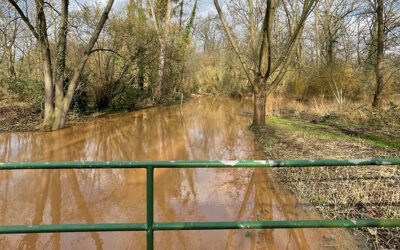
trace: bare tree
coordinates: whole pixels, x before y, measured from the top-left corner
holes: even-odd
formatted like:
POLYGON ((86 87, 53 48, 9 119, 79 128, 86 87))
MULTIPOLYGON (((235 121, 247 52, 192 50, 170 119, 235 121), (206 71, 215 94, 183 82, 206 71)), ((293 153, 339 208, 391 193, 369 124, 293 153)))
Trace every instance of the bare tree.
POLYGON ((203 53, 207 53, 218 52, 217 48, 218 42, 217 34, 218 32, 216 25, 216 21, 218 21, 218 17, 210 14, 208 16, 204 17, 200 17, 198 21, 197 22, 195 33, 196 37, 201 41, 203 53))
POLYGON ((318 48, 322 46, 324 54, 326 64, 329 65, 333 63, 335 59, 335 48, 341 34, 343 34, 347 27, 349 23, 345 19, 357 9, 358 5, 358 0, 341 0, 337 1, 333 0, 321 0, 319 5, 314 12, 315 14, 316 23, 320 25, 323 36, 320 40, 318 27, 315 28, 319 38, 316 42, 318 48))
POLYGON ((0 46, 2 47, 3 55, 7 62, 7 72, 9 78, 13 78, 17 77, 16 72, 15 62, 16 58, 16 44, 17 36, 21 29, 19 20, 16 16, 16 10, 11 10, 4 8, 5 6, 1 6, 0 14, 0 18, 2 21, 0 24, 0 46))
POLYGON ((163 30, 158 19, 153 6, 152 0, 148 0, 148 4, 149 4, 152 16, 152 20, 155 28, 157 32, 159 38, 160 48, 159 60, 158 69, 157 80, 155 90, 155 99, 160 100, 162 96, 163 83, 163 79, 165 67, 166 53, 166 48, 169 31, 170 26, 171 14, 171 0, 167 0, 166 5, 166 13, 164 19, 164 25, 163 30))
MULTIPOLYGON (((306 19, 315 6, 317 0, 305 0, 302 5, 301 11, 297 23, 292 24, 295 25, 290 33, 285 37, 287 42, 283 45, 283 49, 279 51, 279 55, 274 56, 273 51, 278 47, 282 47, 282 44, 277 45, 273 40, 273 32, 276 22, 275 15, 280 1, 274 0, 267 0, 261 31, 257 32, 257 25, 250 25, 250 33, 253 41, 251 43, 256 54, 251 60, 254 66, 252 75, 251 70, 247 65, 247 60, 240 50, 232 30, 227 22, 219 4, 217 0, 213 1, 227 35, 234 51, 239 60, 246 75, 253 88, 254 96, 254 105, 253 126, 265 126, 266 99, 278 85, 286 74, 287 69, 293 58, 301 36, 306 19), (261 42, 254 41, 256 33, 259 33, 261 42)), ((253 0, 248 0, 248 7, 251 18, 253 18, 254 8, 253 0)))
POLYGON ((26 13, 22 9, 15 0, 8 0, 18 13, 36 39, 40 47, 42 58, 44 76, 45 90, 45 109, 43 126, 55 130, 64 128, 67 114, 71 105, 72 99, 80 79, 81 74, 104 25, 115 0, 108 0, 107 4, 97 24, 94 32, 90 38, 84 49, 79 62, 72 75, 70 80, 65 71, 66 65, 68 27, 69 9, 69 0, 61 0, 61 24, 59 28, 58 34, 56 54, 56 63, 55 72, 53 72, 53 65, 50 50, 49 38, 47 33, 48 27, 45 11, 45 6, 49 4, 43 0, 35 0, 36 14, 36 29, 26 13), (67 81, 70 81, 66 92, 64 89, 67 81))
POLYGON ((374 96, 372 106, 375 108, 380 107, 382 104, 381 95, 384 85, 383 58, 384 60, 384 35, 385 37, 384 30, 385 26, 384 21, 384 6, 383 0, 377 0, 376 4, 374 7, 376 14, 377 37, 377 41, 376 46, 377 44, 376 61, 375 70, 376 80, 374 96))
POLYGON ((394 73, 387 70, 386 71, 384 66, 389 60, 385 60, 386 51, 390 51, 390 49, 397 48, 399 47, 400 14, 399 1, 397 0, 390 0, 386 1, 380 0, 368 0, 369 9, 364 10, 366 14, 372 17, 373 22, 371 30, 371 37, 369 47, 369 51, 366 63, 374 68, 375 74, 375 86, 372 105, 373 108, 378 108, 382 106, 382 93, 393 74, 394 73))

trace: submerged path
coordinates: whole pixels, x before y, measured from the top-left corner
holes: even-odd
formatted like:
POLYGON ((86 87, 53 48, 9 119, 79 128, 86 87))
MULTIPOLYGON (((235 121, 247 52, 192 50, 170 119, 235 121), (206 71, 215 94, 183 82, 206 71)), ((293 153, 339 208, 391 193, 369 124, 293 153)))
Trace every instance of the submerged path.
MULTIPOLYGON (((244 101, 240 102, 225 98, 201 98, 192 100, 182 106, 162 107, 101 117, 92 123, 77 126, 54 132, 18 133, 0 134, 0 161, 61 161, 184 160, 240 160, 265 158, 256 150, 254 134, 246 129, 251 122, 251 103, 244 101)), ((25 170, 23 171, 0 171, 0 225, 32 224, 145 222, 145 171, 140 170, 25 170)), ((273 181, 272 174, 267 170, 237 169, 156 169, 155 174, 155 222, 193 221, 256 220, 279 220, 318 219, 315 214, 301 205, 282 187, 273 181)), ((357 247, 347 235, 336 229, 296 229, 286 230, 248 230, 155 232, 155 249, 353 249, 357 247)), ((106 233, 83 233, 12 235, 0 235, 0 247, 4 249, 146 249, 145 232, 110 232, 106 233)))

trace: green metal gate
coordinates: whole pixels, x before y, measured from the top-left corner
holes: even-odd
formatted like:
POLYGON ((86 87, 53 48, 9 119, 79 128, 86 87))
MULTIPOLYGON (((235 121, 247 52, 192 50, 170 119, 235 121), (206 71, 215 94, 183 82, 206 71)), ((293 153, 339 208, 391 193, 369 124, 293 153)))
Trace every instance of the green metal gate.
POLYGON ((99 232, 110 231, 147 231, 147 249, 153 249, 154 245, 154 231, 173 230, 212 230, 235 229, 261 229, 284 228, 345 228, 380 227, 400 227, 400 219, 392 219, 378 220, 374 219, 358 220, 308 220, 286 221, 235 221, 213 222, 154 222, 153 218, 154 212, 153 194, 154 182, 154 168, 267 168, 271 167, 275 168, 290 167, 322 167, 345 166, 375 166, 400 165, 400 158, 384 159, 378 158, 374 159, 332 160, 315 160, 259 161, 180 161, 114 162, 10 162, 0 163, 0 170, 45 169, 109 169, 126 168, 147 169, 147 189, 146 193, 147 197, 147 218, 146 223, 124 223, 102 224, 72 224, 50 225, 6 225, 0 226, 0 234, 50 233, 73 232, 91 232, 95 231, 99 232))

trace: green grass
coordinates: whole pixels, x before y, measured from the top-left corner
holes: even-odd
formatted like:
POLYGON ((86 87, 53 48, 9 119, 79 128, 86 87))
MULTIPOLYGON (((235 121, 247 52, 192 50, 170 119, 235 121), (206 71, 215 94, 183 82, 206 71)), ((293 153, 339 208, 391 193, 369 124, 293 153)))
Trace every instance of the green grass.
POLYGON ((331 127, 327 125, 315 124, 298 121, 282 118, 271 118, 266 121, 266 125, 273 125, 279 128, 284 128, 288 132, 295 134, 301 134, 303 133, 318 136, 322 138, 335 139, 355 141, 366 141, 378 147, 387 148, 400 149, 400 138, 397 138, 386 135, 380 134, 373 134, 369 133, 356 136, 347 135, 340 131, 339 129, 331 127))
POLYGON ((390 137, 386 135, 376 134, 365 134, 360 136, 360 138, 361 138, 368 141, 377 146, 385 148, 389 148, 400 149, 400 139, 398 138, 390 138, 390 137))

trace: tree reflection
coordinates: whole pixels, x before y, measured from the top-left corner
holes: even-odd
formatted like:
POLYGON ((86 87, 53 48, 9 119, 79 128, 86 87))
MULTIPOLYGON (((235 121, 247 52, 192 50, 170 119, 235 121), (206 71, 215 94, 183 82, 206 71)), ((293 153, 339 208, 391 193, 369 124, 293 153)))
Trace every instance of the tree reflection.
MULTIPOLYGON (((263 158, 255 148, 254 136, 246 127, 252 122, 248 114, 252 104, 245 100, 240 102, 225 98, 202 98, 191 100, 182 107, 178 106, 163 107, 101 117, 94 122, 49 133, 9 133, 0 135, 0 161, 80 161, 85 160, 102 161, 181 160, 248 159, 263 158)), ((146 214, 145 198, 146 180, 145 170, 57 170, 0 172, 0 203, 2 224, 34 224, 144 222, 146 214)), ((266 171, 246 169, 155 169, 155 220, 161 221, 258 220, 296 219, 304 214, 293 213, 296 207, 293 198, 275 186, 266 171)), ((246 249, 265 248, 298 248, 307 247, 311 239, 316 239, 315 233, 308 235, 299 230, 275 230, 253 231, 250 238, 242 231, 163 232, 156 234, 156 246, 172 246, 183 249, 208 247, 217 249, 238 247, 246 249)), ((16 248, 40 248, 51 245, 53 249, 73 248, 78 245, 81 249, 93 246, 100 250, 108 245, 117 248, 125 248, 132 246, 142 250, 145 246, 145 238, 125 237, 120 233, 77 233, 73 234, 53 234, 49 237, 34 235, 12 236, 1 236, 1 244, 16 248)))

